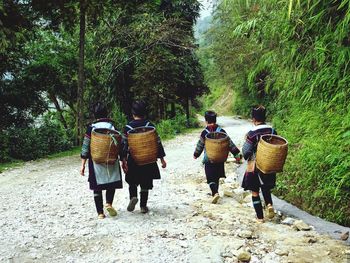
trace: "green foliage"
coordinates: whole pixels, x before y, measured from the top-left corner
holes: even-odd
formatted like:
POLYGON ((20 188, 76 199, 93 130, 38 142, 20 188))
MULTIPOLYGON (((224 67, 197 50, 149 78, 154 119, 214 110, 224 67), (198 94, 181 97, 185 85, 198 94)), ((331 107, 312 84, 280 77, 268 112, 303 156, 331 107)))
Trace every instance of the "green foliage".
POLYGON ((43 114, 54 108, 56 112, 55 118, 69 135, 78 133, 76 120, 79 114, 79 124, 84 116, 86 124, 91 120, 90 106, 99 100, 108 105, 119 129, 126 123, 126 116, 130 118, 130 107, 133 100, 143 98, 148 102, 151 117, 157 121, 175 116, 176 107, 184 107, 189 118, 189 100, 197 104, 196 97, 206 92, 207 88, 204 84, 203 77, 196 55, 192 27, 198 14, 200 6, 198 0, 154 1, 111 1, 83 0, 79 1, 65 0, 59 1, 49 0, 17 1, 5 0, 0 2, 0 132, 5 135, 0 140, 0 160, 4 161, 13 158, 33 159, 50 153, 55 150, 60 151, 66 148, 66 141, 62 141, 52 133, 56 126, 51 127, 52 122, 46 123, 48 128, 33 128, 43 114), (83 95, 77 93, 78 79, 78 62, 83 61, 79 55, 80 12, 85 12, 86 17, 84 70, 85 74, 83 95), (78 95, 84 105, 77 106, 78 95), (38 145, 35 150, 29 151, 34 145, 38 145), (30 140, 24 141, 26 133, 30 140), (26 151, 21 151, 19 147, 24 147, 26 151))
POLYGON ((157 131, 162 140, 166 140, 169 139, 174 138, 177 134, 182 133, 189 128, 195 128, 199 127, 199 125, 197 119, 193 117, 190 118, 190 125, 188 128, 186 116, 182 114, 178 114, 175 118, 160 121, 156 126, 157 126, 157 131))
POLYGON ((67 150, 72 147, 72 138, 69 137, 68 132, 57 120, 47 117, 39 127, 32 127, 22 128, 16 127, 8 129, 3 135, 2 137, 6 139, 8 143, 8 152, 2 153, 0 162, 8 161, 12 159, 23 160, 33 160, 53 153, 67 150))
POLYGON ((226 0, 219 2, 211 28, 207 32, 199 52, 202 64, 206 60, 210 66, 204 65, 205 78, 212 82, 219 81, 232 87, 236 96, 233 110, 237 113, 249 116, 250 107, 255 104, 263 104, 267 106, 270 118, 281 135, 287 138, 290 143, 290 149, 285 171, 278 179, 277 193, 287 200, 314 214, 344 225, 350 225, 350 210, 348 205, 350 201, 349 172, 350 157, 349 153, 350 135, 350 77, 348 73, 350 56, 349 49, 350 44, 349 37, 350 7, 347 0, 339 1, 290 1, 268 0, 264 1, 226 0))

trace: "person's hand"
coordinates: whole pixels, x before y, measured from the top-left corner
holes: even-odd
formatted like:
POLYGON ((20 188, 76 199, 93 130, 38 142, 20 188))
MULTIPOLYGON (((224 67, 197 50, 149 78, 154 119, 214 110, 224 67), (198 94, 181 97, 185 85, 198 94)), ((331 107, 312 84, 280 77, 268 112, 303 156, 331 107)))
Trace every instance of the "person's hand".
POLYGON ((193 159, 197 159, 197 157, 195 156, 193 156, 193 159))
POLYGON ((128 166, 127 161, 128 160, 124 159, 122 161, 122 168, 125 174, 128 172, 128 166))
POLYGON ((235 156, 235 160, 237 164, 241 164, 242 162, 242 158, 243 158, 242 154, 238 154, 240 155, 235 156))
POLYGON ((163 159, 165 158, 161 158, 162 168, 166 168, 167 164, 165 160, 163 159))
POLYGON ((85 165, 82 165, 80 170, 80 174, 83 176, 84 176, 85 170, 85 165))

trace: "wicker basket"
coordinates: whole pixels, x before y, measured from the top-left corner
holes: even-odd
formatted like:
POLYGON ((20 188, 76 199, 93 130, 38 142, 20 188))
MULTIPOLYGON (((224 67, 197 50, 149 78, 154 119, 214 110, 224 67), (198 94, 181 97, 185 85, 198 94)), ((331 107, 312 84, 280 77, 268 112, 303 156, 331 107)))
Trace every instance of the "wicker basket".
POLYGON ((228 156, 229 150, 229 138, 226 133, 218 132, 211 132, 206 135, 205 142, 205 147, 206 153, 210 162, 215 163, 221 163, 226 161, 228 156))
POLYGON ((103 163, 108 164, 113 164, 116 162, 119 152, 120 148, 121 136, 119 132, 114 130, 106 129, 96 129, 92 131, 90 148, 92 160, 96 163, 101 164, 103 163))
POLYGON ((157 161, 158 151, 157 133, 154 127, 140 127, 133 129, 128 132, 128 140, 129 150, 132 157, 135 161, 137 165, 144 165, 156 162, 157 161))
POLYGON ((269 134, 267 135, 262 135, 258 144, 257 149, 256 162, 257 168, 265 174, 281 172, 283 171, 283 167, 287 156, 288 148, 288 144, 287 140, 281 137, 276 135, 269 134))

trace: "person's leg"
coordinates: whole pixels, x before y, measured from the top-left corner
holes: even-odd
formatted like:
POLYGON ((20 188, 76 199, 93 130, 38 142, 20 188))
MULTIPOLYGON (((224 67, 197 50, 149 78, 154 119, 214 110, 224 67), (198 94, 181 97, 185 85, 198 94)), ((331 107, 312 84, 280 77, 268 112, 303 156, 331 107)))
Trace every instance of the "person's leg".
POLYGON ((135 184, 129 184, 129 196, 131 200, 134 196, 135 197, 137 198, 137 185, 135 184))
POLYGON ((141 185, 140 198, 140 205, 141 211, 142 213, 146 213, 148 212, 147 203, 149 194, 149 190, 144 188, 143 189, 141 185))
POLYGON ((260 197, 259 194, 259 190, 255 191, 252 191, 252 198, 253 206, 255 210, 256 214, 258 220, 262 221, 264 217, 263 214, 263 210, 260 197))
POLYGON ((128 205, 126 210, 130 212, 134 210, 136 205, 138 201, 137 194, 137 185, 135 184, 129 184, 129 196, 130 200, 128 205))
POLYGON ((112 206, 112 205, 114 198, 115 193, 115 189, 109 189, 111 190, 106 190, 106 204, 112 206))
POLYGON ((274 216, 275 215, 273 205, 271 192, 271 188, 270 187, 262 186, 261 188, 265 203, 265 204, 267 208, 267 214, 268 218, 272 219, 274 216))
POLYGON ((266 206, 273 205, 271 191, 272 190, 268 187, 262 186, 261 188, 265 203, 266 206))
POLYGON ((104 215, 103 208, 103 202, 102 191, 94 191, 94 199, 97 212, 99 216, 99 218, 101 218, 103 217, 99 215, 104 215))
POLYGON ((117 215, 117 211, 114 209, 112 205, 114 197, 115 191, 115 189, 108 189, 110 190, 106 190, 106 209, 108 212, 111 217, 112 215, 112 217, 117 215))
POLYGON ((212 198, 212 203, 215 204, 217 203, 220 197, 218 193, 219 183, 219 166, 215 164, 206 163, 205 166, 205 171, 207 182, 211 190, 212 195, 213 199, 212 198))
POLYGON ((211 190, 212 194, 212 196, 213 196, 218 193, 218 189, 219 185, 218 182, 214 181, 212 181, 208 183, 209 186, 211 190))

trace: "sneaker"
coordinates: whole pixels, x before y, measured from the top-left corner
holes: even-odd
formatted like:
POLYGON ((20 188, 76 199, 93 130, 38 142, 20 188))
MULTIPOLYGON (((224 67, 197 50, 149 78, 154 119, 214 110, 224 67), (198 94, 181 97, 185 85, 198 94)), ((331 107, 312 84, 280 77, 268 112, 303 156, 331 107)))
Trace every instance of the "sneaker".
POLYGON ((141 207, 141 213, 146 214, 144 213, 148 213, 149 210, 147 206, 143 207, 141 207))
POLYGON ((212 202, 212 204, 216 204, 220 198, 220 196, 217 192, 213 197, 212 202))
POLYGON ((104 219, 105 217, 105 215, 103 214, 98 214, 98 219, 104 219))
POLYGON ((113 217, 117 215, 117 211, 110 205, 107 205, 106 208, 107 211, 111 217, 113 217))
POLYGON ((267 217, 270 219, 274 218, 275 214, 274 209, 272 205, 268 205, 267 208, 267 217))
POLYGON ((131 212, 132 210, 133 212, 138 201, 138 198, 136 197, 132 197, 129 202, 128 206, 127 207, 127 211, 131 212))

